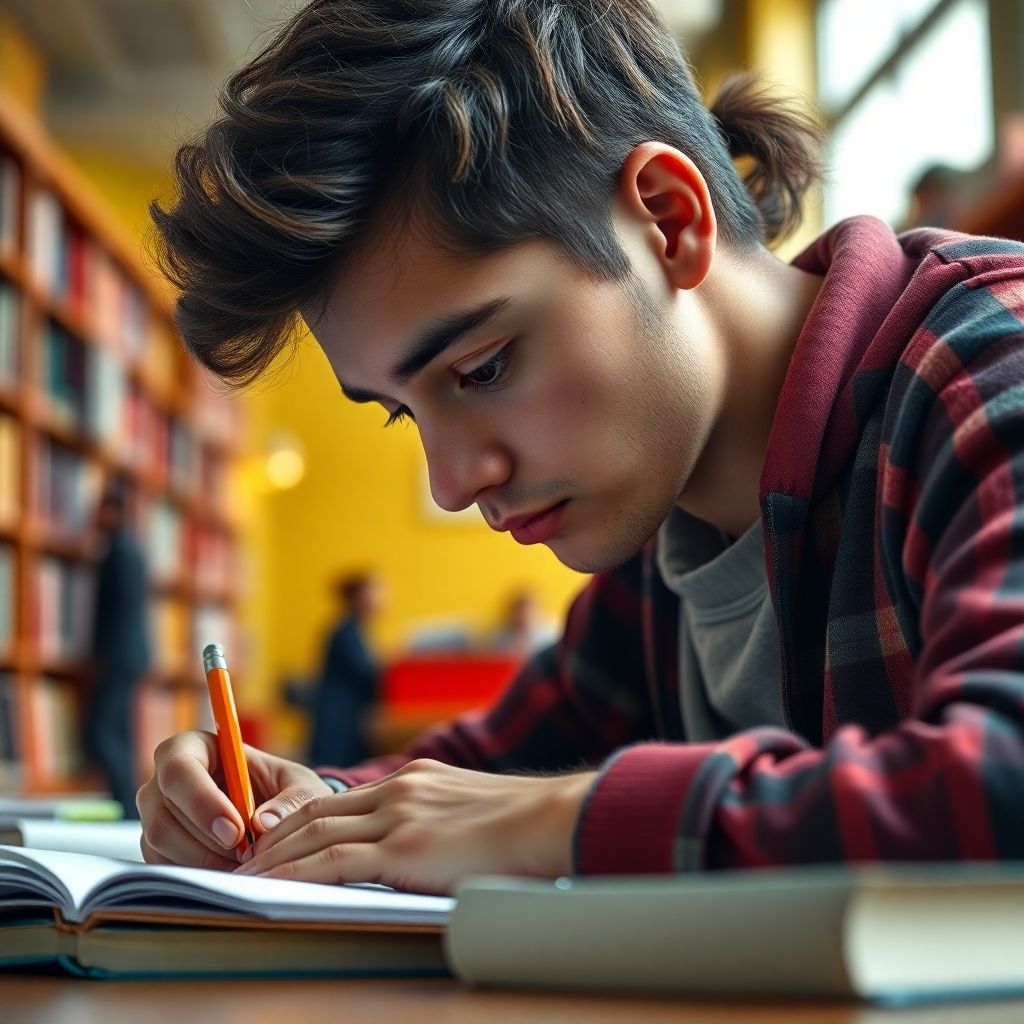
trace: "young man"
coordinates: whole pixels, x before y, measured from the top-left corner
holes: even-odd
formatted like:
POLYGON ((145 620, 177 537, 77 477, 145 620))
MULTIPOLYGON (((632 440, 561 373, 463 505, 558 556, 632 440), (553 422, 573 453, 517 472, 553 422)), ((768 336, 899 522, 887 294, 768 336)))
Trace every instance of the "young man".
MULTIPOLYGON (((476 502, 490 525, 595 576, 570 610, 562 642, 530 663, 497 707, 426 735, 404 756, 319 774, 254 749, 249 758, 258 796, 256 852, 240 871, 320 881, 373 881, 444 893, 469 874, 663 872, 832 860, 1012 858, 1024 855, 1024 524, 1020 496, 1024 457, 1024 246, 923 230, 900 238, 871 217, 842 222, 786 266, 764 244, 799 217, 798 198, 816 176, 814 128, 740 81, 706 110, 671 36, 644 0, 461 0, 363 3, 320 0, 303 9, 270 47, 227 83, 223 118, 178 155, 179 205, 154 209, 168 274, 182 290, 179 323, 194 356, 231 382, 254 380, 280 352, 300 313, 331 361, 345 394, 416 422, 437 503, 454 510, 476 502), (746 189, 731 158, 753 161, 746 189)), ((164 742, 139 800, 147 859, 233 868, 242 823, 217 785, 213 738, 192 732, 164 742)))

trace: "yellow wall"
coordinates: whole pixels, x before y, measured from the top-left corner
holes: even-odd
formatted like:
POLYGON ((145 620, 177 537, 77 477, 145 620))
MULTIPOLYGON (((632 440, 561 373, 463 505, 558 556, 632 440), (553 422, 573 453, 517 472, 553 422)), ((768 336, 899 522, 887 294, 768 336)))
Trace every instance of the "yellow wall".
MULTIPOLYGON (((776 84, 785 92, 813 103, 816 99, 816 52, 814 22, 815 0, 746 0, 743 68, 762 72, 769 82, 776 84)), ((776 252, 783 259, 793 258, 821 232, 822 220, 820 196, 812 195, 805 200, 803 224, 794 235, 777 247, 776 252)))

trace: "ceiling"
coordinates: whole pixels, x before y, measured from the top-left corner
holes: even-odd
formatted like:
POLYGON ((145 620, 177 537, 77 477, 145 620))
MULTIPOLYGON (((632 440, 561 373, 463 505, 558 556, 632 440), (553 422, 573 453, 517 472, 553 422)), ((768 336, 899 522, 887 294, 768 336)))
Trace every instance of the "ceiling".
MULTIPOLYGON (((303 4, 301 0, 0 0, 1 4, 39 50, 48 68, 46 122, 55 135, 70 143, 108 149, 136 160, 163 165, 181 138, 207 122, 214 113, 214 93, 229 73, 271 36, 276 27, 303 4)), ((687 40, 692 54, 696 42, 719 21, 723 0, 655 0, 672 26, 687 40)))

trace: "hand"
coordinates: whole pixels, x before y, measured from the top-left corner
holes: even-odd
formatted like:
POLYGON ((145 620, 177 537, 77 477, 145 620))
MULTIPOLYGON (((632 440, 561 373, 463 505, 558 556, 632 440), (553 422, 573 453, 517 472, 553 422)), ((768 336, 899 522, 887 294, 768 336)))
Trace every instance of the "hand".
POLYGON ((245 825, 251 824, 256 836, 267 830, 267 824, 259 819, 270 799, 279 818, 317 797, 334 792, 312 769, 247 746, 245 752, 257 807, 252 823, 245 823, 217 782, 221 775, 216 735, 207 732, 195 731, 178 734, 162 742, 156 749, 154 775, 138 790, 137 801, 143 828, 141 848, 144 859, 151 863, 166 863, 227 870, 237 867, 240 855, 239 846, 245 825))
POLYGON ((507 874, 555 877, 572 873, 571 841, 580 806, 594 778, 593 772, 547 777, 529 777, 487 774, 419 759, 376 782, 311 800, 284 817, 282 822, 261 836, 237 873, 326 883, 379 882, 403 890, 442 894, 451 892, 462 879, 477 874, 507 874))

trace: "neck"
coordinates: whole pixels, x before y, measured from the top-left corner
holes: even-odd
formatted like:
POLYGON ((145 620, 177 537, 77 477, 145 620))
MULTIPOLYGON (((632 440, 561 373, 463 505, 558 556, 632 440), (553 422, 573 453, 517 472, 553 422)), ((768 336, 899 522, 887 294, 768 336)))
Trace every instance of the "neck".
POLYGON ((721 407, 702 454, 677 505, 734 536, 740 536, 760 518, 759 481, 778 400, 798 336, 816 298, 823 279, 790 266, 762 249, 741 255, 721 250, 700 290, 708 321, 715 326, 716 342, 724 355, 725 381, 721 407))

